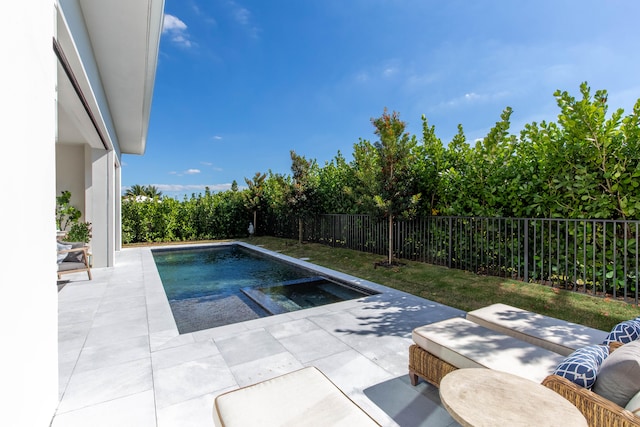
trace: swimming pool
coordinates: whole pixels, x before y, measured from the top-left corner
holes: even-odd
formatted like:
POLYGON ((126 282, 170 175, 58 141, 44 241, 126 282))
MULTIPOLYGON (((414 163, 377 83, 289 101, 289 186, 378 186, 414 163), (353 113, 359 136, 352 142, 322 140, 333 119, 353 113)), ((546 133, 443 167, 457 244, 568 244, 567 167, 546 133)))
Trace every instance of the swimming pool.
POLYGON ((304 268, 237 244, 154 249, 152 253, 164 288, 179 331, 182 334, 229 324, 362 297, 378 293, 372 290, 341 282, 308 268, 304 268))

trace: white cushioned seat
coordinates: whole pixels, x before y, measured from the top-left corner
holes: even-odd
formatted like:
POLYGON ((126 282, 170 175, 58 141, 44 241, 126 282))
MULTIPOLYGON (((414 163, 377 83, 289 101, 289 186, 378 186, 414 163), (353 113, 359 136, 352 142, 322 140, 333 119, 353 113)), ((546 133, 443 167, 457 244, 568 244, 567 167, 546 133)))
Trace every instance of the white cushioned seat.
POLYGON ((373 419, 351 400, 322 373, 316 367, 308 367, 249 386, 221 394, 215 398, 213 416, 215 425, 228 427, 239 426, 259 426, 263 427, 276 426, 340 426, 348 427, 367 426, 380 426, 373 419))
POLYGON ((511 373, 534 381, 539 383, 552 372, 565 357, 562 355, 493 330, 489 329, 469 320, 457 317, 415 328, 412 333, 413 341, 423 349, 457 368, 475 368, 482 367, 511 373))
POLYGON ((607 337, 607 332, 528 311, 518 308, 503 304, 494 304, 467 313, 466 318, 480 325, 497 331, 566 356, 580 348, 595 344, 601 344, 607 337))

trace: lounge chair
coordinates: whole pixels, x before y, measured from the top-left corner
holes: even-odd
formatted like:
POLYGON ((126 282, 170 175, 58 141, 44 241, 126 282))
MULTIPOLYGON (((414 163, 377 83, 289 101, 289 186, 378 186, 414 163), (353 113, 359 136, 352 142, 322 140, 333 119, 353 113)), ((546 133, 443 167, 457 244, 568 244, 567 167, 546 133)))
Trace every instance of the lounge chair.
POLYGON ((60 281, 61 275, 70 273, 87 272, 89 280, 92 280, 91 271, 89 261, 88 247, 82 242, 58 242, 58 270, 57 274, 60 281))
POLYGON ((310 425, 319 426, 372 427, 380 425, 355 403, 325 376, 321 371, 314 367, 308 367, 222 394, 215 398, 213 411, 214 425, 227 427, 238 426, 291 426, 310 425))

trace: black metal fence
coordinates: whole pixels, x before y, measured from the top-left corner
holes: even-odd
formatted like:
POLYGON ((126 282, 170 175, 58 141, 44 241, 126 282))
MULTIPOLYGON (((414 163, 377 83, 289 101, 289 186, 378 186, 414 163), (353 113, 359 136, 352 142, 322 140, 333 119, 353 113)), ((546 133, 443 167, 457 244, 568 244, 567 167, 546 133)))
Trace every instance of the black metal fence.
MULTIPOLYGON (((483 274, 513 278, 527 282, 543 283, 598 296, 609 296, 638 304, 640 221, 558 219, 456 217, 433 217, 396 221, 393 228, 394 254, 397 258, 419 261, 483 274)), ((379 221, 366 215, 321 215, 313 220, 305 221, 304 238, 310 241, 382 255, 388 252, 388 226, 386 220, 379 221)), ((297 225, 280 223, 278 236, 297 238, 297 225)))

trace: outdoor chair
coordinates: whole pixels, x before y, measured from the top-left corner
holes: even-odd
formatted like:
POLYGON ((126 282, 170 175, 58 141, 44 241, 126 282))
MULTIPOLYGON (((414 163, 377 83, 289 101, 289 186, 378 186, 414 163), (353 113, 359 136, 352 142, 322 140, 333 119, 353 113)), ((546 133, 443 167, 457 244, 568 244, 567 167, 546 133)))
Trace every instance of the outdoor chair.
POLYGON ((61 279, 61 275, 70 273, 87 272, 89 280, 92 280, 89 258, 88 247, 82 242, 58 242, 57 261, 58 269, 57 273, 59 281, 61 279))

